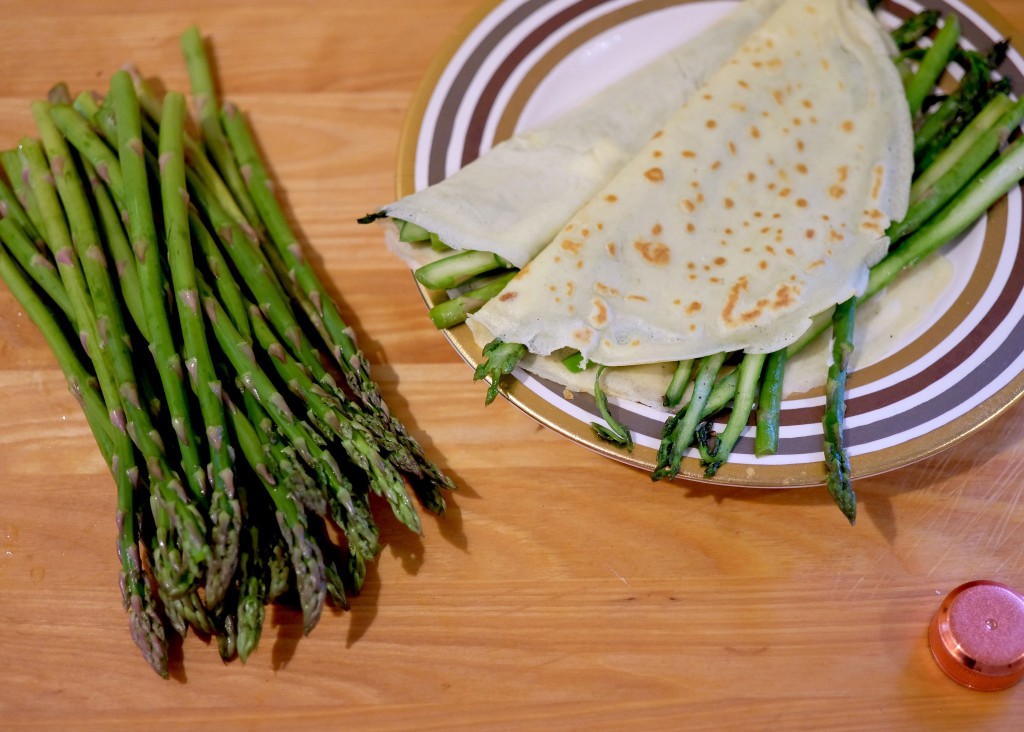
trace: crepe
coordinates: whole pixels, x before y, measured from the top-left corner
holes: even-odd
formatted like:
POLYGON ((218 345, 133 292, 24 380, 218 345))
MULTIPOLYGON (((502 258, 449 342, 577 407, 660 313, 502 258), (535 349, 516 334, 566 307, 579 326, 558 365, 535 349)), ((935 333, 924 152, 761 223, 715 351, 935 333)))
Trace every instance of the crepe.
POLYGON ((586 359, 610 366, 659 363, 733 351, 772 352, 796 340, 810 325, 811 317, 856 294, 866 285, 868 270, 887 251, 886 227, 905 214, 913 166, 911 120, 889 38, 862 2, 854 0, 785 0, 598 194, 589 201, 499 295, 469 319, 478 343, 494 338, 526 345, 532 354, 545 355, 567 348, 579 350, 586 359))
MULTIPOLYGON (((714 26, 673 51, 605 89, 560 118, 540 128, 516 134, 443 181, 383 207, 390 217, 412 222, 437 235, 448 247, 494 252, 519 268, 529 261, 554 238, 567 220, 603 187, 664 123, 742 43, 782 0, 746 0, 714 26)), ((414 268, 437 256, 428 248, 399 243, 392 226, 388 236, 389 245, 414 268)))

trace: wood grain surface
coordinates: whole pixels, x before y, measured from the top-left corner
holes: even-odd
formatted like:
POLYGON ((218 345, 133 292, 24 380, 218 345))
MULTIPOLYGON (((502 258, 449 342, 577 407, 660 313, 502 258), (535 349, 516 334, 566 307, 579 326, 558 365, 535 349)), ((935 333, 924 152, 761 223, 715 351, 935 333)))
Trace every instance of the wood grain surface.
MULTIPOLYGON (((170 681, 152 674, 131 642, 118 591, 113 483, 45 343, 5 289, 0 287, 0 729, 315 729, 390 730, 461 729, 1020 729, 1024 686, 998 693, 976 693, 948 681, 929 656, 925 630, 943 595, 964 581, 990 577, 1024 589, 1024 409, 1018 405, 963 444, 897 472, 857 482, 861 520, 851 529, 821 489, 776 491, 651 482, 646 474, 599 457, 540 426, 501 399, 484 410, 483 387, 430 324, 408 272, 355 217, 392 199, 400 128, 419 79, 446 37, 477 7, 477 0, 181 0, 2 1, 0 5, 0 146, 8 147, 33 130, 28 104, 62 79, 74 90, 105 89, 111 73, 130 60, 172 88, 188 90, 177 34, 194 21, 212 38, 224 94, 247 110, 289 207, 358 332, 389 402, 460 485, 445 518, 424 517, 424 536, 412 536, 381 515, 386 546, 349 612, 328 612, 305 638, 295 611, 273 608, 259 650, 247 663, 222 664, 215 646, 191 635, 175 653, 170 681)), ((1024 29, 1024 2, 990 0, 1015 27, 1024 29)))

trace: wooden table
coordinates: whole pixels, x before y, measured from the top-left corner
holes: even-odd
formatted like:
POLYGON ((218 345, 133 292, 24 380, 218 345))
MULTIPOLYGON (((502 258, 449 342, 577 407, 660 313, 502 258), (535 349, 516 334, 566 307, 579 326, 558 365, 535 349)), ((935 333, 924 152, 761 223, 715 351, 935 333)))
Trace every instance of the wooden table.
MULTIPOLYGON (((857 482, 862 519, 850 529, 822 490, 773 491, 654 483, 642 472, 605 460, 539 426, 503 400, 482 409, 483 388, 426 318, 407 271, 355 217, 393 197, 397 142, 408 104, 430 59, 479 0, 376 0, 372 2, 196 0, 168 2, 4 0, 0 72, 0 145, 11 146, 33 129, 28 104, 61 79, 76 90, 105 87, 113 70, 131 60, 172 88, 188 90, 177 34, 194 21, 212 38, 225 93, 248 111, 291 209, 344 302, 389 401, 460 485, 446 518, 426 517, 422 538, 383 521, 387 544, 349 612, 327 612, 311 636, 303 637, 294 611, 271 609, 261 647, 248 664, 221 664, 215 646, 189 636, 166 681, 149 672, 130 640, 117 586, 113 484, 46 345, 5 289, 0 299, 0 728, 112 729, 154 725, 163 730, 210 725, 217 729, 744 729, 1017 729, 1024 709, 1024 687, 994 694, 969 691, 949 681, 931 660, 924 636, 942 595, 966 580, 991 577, 1024 588, 1024 411, 1018 406, 959 446, 897 472, 857 482)), ((1024 3, 990 0, 1017 28, 1024 28, 1024 3)))

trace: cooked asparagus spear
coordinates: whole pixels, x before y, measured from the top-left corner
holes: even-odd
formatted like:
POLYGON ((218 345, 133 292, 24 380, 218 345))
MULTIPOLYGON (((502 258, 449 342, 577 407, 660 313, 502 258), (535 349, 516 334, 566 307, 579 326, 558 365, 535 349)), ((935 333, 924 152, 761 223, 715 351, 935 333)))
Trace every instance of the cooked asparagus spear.
POLYGON ((850 357, 853 351, 854 318, 856 298, 852 298, 837 306, 832 320, 833 338, 830 363, 825 389, 826 405, 823 417, 824 451, 827 474, 826 484, 829 493, 837 505, 853 525, 856 519, 856 498, 852 487, 850 463, 844 440, 845 392, 850 357))

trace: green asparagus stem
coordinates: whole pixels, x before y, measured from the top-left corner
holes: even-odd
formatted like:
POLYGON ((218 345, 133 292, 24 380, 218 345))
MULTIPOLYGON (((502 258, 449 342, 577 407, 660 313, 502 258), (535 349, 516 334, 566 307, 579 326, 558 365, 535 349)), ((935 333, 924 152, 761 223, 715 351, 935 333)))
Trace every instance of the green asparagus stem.
POLYGON ((774 455, 778 449, 781 414, 781 406, 783 399, 784 372, 788 354, 786 349, 781 349, 769 355, 765 364, 756 415, 755 454, 759 457, 774 455))
POLYGON ((4 179, 0 177, 0 218, 12 218, 30 241, 39 249, 44 249, 45 245, 15 192, 4 179))
POLYGON ((633 441, 630 431, 613 417, 610 412, 607 401, 607 397, 601 385, 601 378, 607 367, 601 364, 597 369, 594 384, 594 395, 597 408, 607 424, 603 425, 597 422, 592 422, 591 427, 599 438, 623 448, 630 452, 633 448, 633 441))
POLYGON ((136 266, 134 253, 129 243, 118 212, 106 186, 89 160, 83 158, 81 162, 90 187, 103 239, 109 252, 113 257, 122 296, 126 308, 139 332, 148 340, 148 329, 143 308, 141 287, 136 266))
POLYGON ((459 286, 477 276, 500 269, 508 269, 511 265, 496 254, 482 251, 464 250, 450 255, 418 268, 414 273, 416 280, 423 286, 431 289, 448 290, 459 286))
POLYGON ((518 272, 513 271, 500 276, 482 285, 432 307, 428 313, 435 326, 439 329, 451 328, 466 321, 468 315, 477 311, 487 302, 498 295, 515 276, 518 272))
POLYGON ((867 300, 893 281, 898 274, 951 241, 965 231, 990 207, 1024 178, 1024 138, 1020 138, 1005 149, 1000 156, 991 162, 934 217, 903 244, 871 269, 867 288, 859 299, 860 303, 867 300))
POLYGON ((218 101, 213 76, 206 51, 204 40, 197 26, 191 26, 182 33, 180 40, 192 89, 193 102, 198 115, 206 150, 211 154, 222 177, 239 207, 245 222, 258 222, 260 217, 251 198, 220 122, 218 101))
MULTIPOLYGON (((308 634, 317 623, 321 614, 326 593, 326 585, 323 574, 323 556, 319 547, 309 532, 304 508, 269 471, 256 471, 267 494, 274 503, 278 527, 288 546, 290 559, 302 610, 304 631, 308 634)), ((251 465, 266 465, 271 459, 254 428, 238 408, 232 405, 229 409, 238 444, 251 465)), ((244 648, 240 647, 239 654, 244 660, 250 651, 250 639, 246 636, 244 648)), ((254 597, 259 594, 253 586, 250 591, 254 597)), ((253 567, 247 567, 248 572, 253 572, 253 567)), ((238 616, 241 622, 243 616, 241 611, 238 616)), ((240 622, 239 630, 244 628, 240 622)))
POLYGON ((189 230, 183 145, 184 97, 171 91, 165 98, 160 130, 160 181, 165 243, 184 346, 184 358, 198 399, 208 447, 211 485, 209 499, 211 526, 211 557, 205 583, 205 602, 210 609, 217 607, 226 594, 237 564, 241 514, 236 496, 233 462, 225 433, 226 423, 221 397, 221 383, 216 375, 206 336, 206 327, 200 307, 189 230))
POLYGON ((243 532, 239 565, 239 587, 237 604, 236 646, 238 656, 244 664, 257 647, 260 640, 265 619, 265 607, 267 592, 265 570, 261 561, 257 527, 251 518, 247 516, 246 521, 248 529, 243 532))
POLYGON ((29 187, 29 175, 23 164, 22 156, 18 150, 5 150, 0 152, 0 162, 11 184, 13 194, 28 218, 28 225, 22 220, 22 225, 26 233, 40 248, 45 248, 46 244, 44 240, 45 225, 35 202, 30 194, 29 187))
POLYGON ((111 79, 110 95, 114 106, 118 133, 119 159, 125 183, 124 195, 129 237, 135 252, 143 298, 143 303, 150 341, 181 456, 185 477, 196 496, 203 496, 206 482, 187 399, 180 355, 176 351, 168 314, 174 310, 165 299, 165 282, 151 201, 141 129, 140 111, 130 77, 125 71, 117 71, 111 79))
POLYGON ((853 343, 854 315, 856 298, 852 298, 837 306, 833 318, 833 337, 832 356, 826 383, 826 404, 823 420, 825 463, 828 471, 826 481, 828 492, 852 525, 856 519, 856 498, 852 485, 849 457, 844 443, 845 391, 850 356, 854 349, 853 343))
POLYGON ((394 219, 394 222, 398 230, 399 241, 412 243, 429 241, 431 238, 431 232, 421 226, 409 221, 394 219))
POLYGON ((71 322, 75 316, 71 304, 53 262, 33 244, 15 218, 0 218, 0 236, 10 252, 22 267, 71 322))
POLYGON ((664 396, 662 404, 666 407, 676 407, 681 403, 692 374, 694 363, 694 359, 686 359, 678 362, 664 396))
POLYGON ((67 105, 52 105, 50 112, 51 117, 69 143, 78 150, 81 155, 92 164, 99 178, 110 187, 110 191, 118 200, 123 202, 124 184, 120 162, 116 153, 96 132, 77 109, 67 105))
POLYGON ((706 465, 705 476, 712 477, 727 459, 747 423, 756 401, 761 374, 767 355, 763 354, 746 353, 738 367, 738 385, 731 414, 726 427, 719 437, 715 451, 711 454, 712 460, 706 465))
POLYGON ((993 70, 984 56, 974 51, 964 51, 959 54, 967 69, 957 88, 944 99, 933 111, 929 112, 915 134, 914 155, 917 172, 926 169, 937 154, 945 148, 998 91, 998 86, 991 81, 993 70))
POLYGON ((998 95, 982 111, 930 166, 917 177, 911 187, 910 200, 912 205, 921 203, 957 165, 965 160, 972 160, 975 171, 985 164, 1006 140, 1012 130, 1019 124, 1024 106, 1020 101, 1014 103, 1005 95, 998 95))
POLYGON ((372 444, 372 436, 367 434, 359 424, 352 422, 339 402, 333 402, 329 394, 315 384, 276 339, 258 307, 250 305, 249 310, 252 331, 263 350, 271 356, 271 361, 281 377, 295 394, 305 400, 310 421, 324 438, 338 441, 351 461, 364 472, 374 492, 386 498, 396 517, 413 532, 421 533, 420 521, 399 474, 381 456, 372 444))
POLYGON ((948 14, 932 45, 926 53, 906 90, 906 94, 911 116, 916 117, 921 110, 924 100, 935 86, 939 78, 947 66, 957 46, 960 36, 959 20, 955 14, 948 14))

